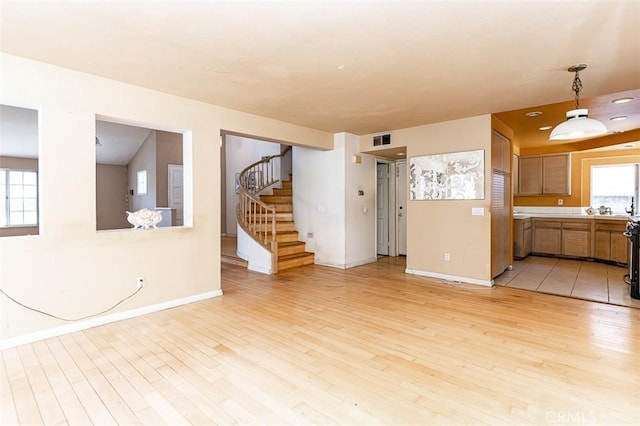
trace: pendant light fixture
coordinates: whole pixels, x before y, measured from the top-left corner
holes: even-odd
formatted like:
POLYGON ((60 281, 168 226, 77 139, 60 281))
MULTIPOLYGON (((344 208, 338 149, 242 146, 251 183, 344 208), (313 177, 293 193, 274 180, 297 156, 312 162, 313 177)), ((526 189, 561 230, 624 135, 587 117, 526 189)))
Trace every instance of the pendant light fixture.
POLYGON ((565 113, 567 120, 554 128, 550 135, 549 140, 568 140, 599 136, 607 133, 608 131, 604 124, 597 120, 588 118, 588 109, 585 108, 581 109, 579 105, 579 94, 582 87, 582 83, 579 76, 579 72, 587 68, 587 64, 578 64, 568 68, 569 72, 575 73, 572 89, 575 93, 575 98, 576 108, 565 113))

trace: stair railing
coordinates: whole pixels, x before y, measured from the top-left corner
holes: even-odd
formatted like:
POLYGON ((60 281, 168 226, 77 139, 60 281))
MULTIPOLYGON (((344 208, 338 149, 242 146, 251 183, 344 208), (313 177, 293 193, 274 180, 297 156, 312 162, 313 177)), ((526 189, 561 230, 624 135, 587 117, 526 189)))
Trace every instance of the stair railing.
POLYGON ((263 203, 257 194, 266 188, 279 182, 281 177, 275 174, 281 169, 275 167, 292 148, 288 147, 281 154, 269 156, 246 167, 239 175, 239 203, 237 207, 237 221, 244 231, 265 248, 272 253, 272 273, 276 274, 278 270, 278 248, 276 222, 276 209, 274 205, 263 203))

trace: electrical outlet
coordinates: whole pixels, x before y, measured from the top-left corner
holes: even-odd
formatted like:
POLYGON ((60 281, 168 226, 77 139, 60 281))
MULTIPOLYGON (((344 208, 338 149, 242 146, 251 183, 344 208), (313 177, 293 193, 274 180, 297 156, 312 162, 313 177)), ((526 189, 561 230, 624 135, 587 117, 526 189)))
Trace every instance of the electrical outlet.
POLYGON ((143 287, 144 285, 144 277, 138 277, 136 281, 137 283, 137 288, 139 289, 143 287))
POLYGON ((444 259, 445 261, 449 261, 451 260, 451 256, 450 253, 446 252, 448 253, 444 253, 444 259))

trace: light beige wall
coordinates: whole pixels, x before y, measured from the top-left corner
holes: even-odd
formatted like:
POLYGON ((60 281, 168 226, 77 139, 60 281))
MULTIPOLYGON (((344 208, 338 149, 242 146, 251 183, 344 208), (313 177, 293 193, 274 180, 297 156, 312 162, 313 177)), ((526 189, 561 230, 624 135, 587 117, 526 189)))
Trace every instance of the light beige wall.
MULTIPOLYGON (((222 128, 326 148, 332 146, 333 135, 154 91, 5 54, 0 54, 1 103, 38 109, 40 115, 41 235, 37 237, 0 238, 0 287, 15 298, 29 305, 59 316, 77 317, 99 312, 134 292, 136 288, 136 277, 145 276, 145 288, 110 313, 129 311, 202 294, 214 294, 220 290, 220 132, 222 128), (185 153, 185 226, 146 231, 96 231, 95 115, 118 117, 126 124, 141 124, 162 130, 184 133, 185 153)), ((3 297, 0 301, 0 343, 9 339, 40 334, 47 330, 69 324, 25 309, 3 297)))
MULTIPOLYGON (((38 159, 16 157, 0 156, 0 168, 13 169, 17 169, 33 171, 38 171, 38 159)), ((39 232, 39 226, 25 226, 23 227, 14 227, 0 228, 0 237, 18 236, 27 235, 37 235, 39 232)))
MULTIPOLYGON (((491 280, 491 222, 490 218, 491 188, 491 116, 481 116, 392 131, 392 145, 387 147, 405 146, 408 163, 412 157, 434 154, 481 149, 485 150, 485 195, 483 200, 419 201, 408 201, 407 212, 407 268, 412 270, 442 275, 462 277, 487 282, 491 280), (483 207, 485 216, 472 216, 470 210, 475 207, 483 207), (444 252, 450 252, 451 261, 444 261, 444 252)), ((360 138, 360 149, 368 150, 372 135, 365 135, 360 138)))
POLYGON ((126 219, 126 212, 129 208, 127 195, 128 189, 127 166, 116 165, 96 164, 96 216, 97 230, 118 229, 124 229, 133 227, 126 219))
POLYGON ((168 207, 168 164, 183 165, 182 140, 182 134, 160 131, 156 131, 156 207, 168 207))
POLYGON ((0 168, 13 169, 17 169, 33 171, 38 171, 38 159, 26 158, 16 157, 0 156, 0 168))

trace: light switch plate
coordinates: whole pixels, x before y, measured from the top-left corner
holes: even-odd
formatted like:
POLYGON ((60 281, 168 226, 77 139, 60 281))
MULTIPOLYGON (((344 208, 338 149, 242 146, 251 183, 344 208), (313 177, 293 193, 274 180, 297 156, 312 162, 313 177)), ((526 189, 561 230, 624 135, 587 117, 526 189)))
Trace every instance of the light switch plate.
POLYGON ((485 209, 480 207, 481 208, 472 208, 471 214, 474 216, 484 216, 485 212, 485 209))

